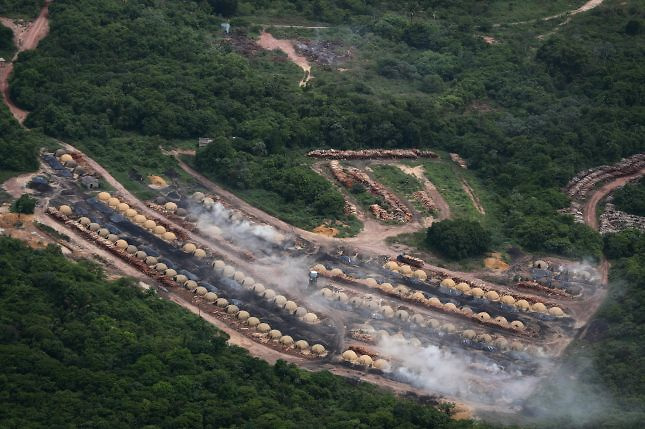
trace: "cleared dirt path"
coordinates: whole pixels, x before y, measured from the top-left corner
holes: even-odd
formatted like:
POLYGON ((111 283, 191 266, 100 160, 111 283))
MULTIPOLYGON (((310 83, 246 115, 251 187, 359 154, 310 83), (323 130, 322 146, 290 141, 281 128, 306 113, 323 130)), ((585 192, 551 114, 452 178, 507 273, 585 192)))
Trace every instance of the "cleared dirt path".
POLYGON ((645 175, 645 168, 635 173, 617 178, 607 183, 595 191, 593 193, 586 201, 583 207, 583 216, 584 222, 592 228, 598 230, 597 206, 605 197, 615 190, 623 186, 629 182, 637 179, 645 175))
POLYGON ((11 99, 8 80, 13 70, 14 64, 20 53, 27 50, 35 49, 40 41, 49 33, 49 12, 48 8, 51 1, 47 0, 40 13, 35 21, 24 26, 19 25, 14 21, 8 18, 0 17, 0 23, 13 31, 14 35, 14 40, 17 50, 10 62, 0 65, 0 92, 2 93, 3 101, 17 121, 22 124, 26 118, 29 112, 18 107, 11 99))
POLYGON ((570 17, 588 11, 597 7, 602 4, 605 0, 590 0, 577 9, 568 11, 558 14, 542 18, 543 21, 546 21, 566 16, 570 17))
POLYGON ((304 72, 304 76, 299 83, 299 86, 304 87, 311 78, 311 66, 306 57, 303 56, 296 53, 292 40, 282 39, 276 39, 273 35, 263 30, 257 42, 259 46, 266 50, 280 50, 288 56, 289 60, 300 67, 304 72))
POLYGON ((255 24, 253 25, 258 25, 264 28, 272 27, 277 28, 290 28, 311 29, 324 29, 333 28, 329 26, 311 26, 299 25, 277 24, 273 24, 261 23, 259 24, 255 24))
MULTIPOLYGON (((503 23, 509 25, 518 25, 530 23, 534 23, 540 21, 548 21, 564 17, 569 17, 563 24, 567 22, 571 17, 581 13, 586 12, 599 6, 605 1, 603 0, 589 0, 581 6, 579 8, 562 12, 557 14, 541 18, 531 19, 527 20, 508 23, 503 23)), ((494 27, 498 27, 502 25, 501 23, 497 24, 494 24, 494 27)))
POLYGON ((440 221, 451 217, 451 211, 450 207, 434 185, 426 176, 424 167, 421 165, 414 167, 406 166, 405 164, 393 164, 405 173, 416 177, 424 186, 425 190, 432 199, 439 211, 437 218, 440 221))

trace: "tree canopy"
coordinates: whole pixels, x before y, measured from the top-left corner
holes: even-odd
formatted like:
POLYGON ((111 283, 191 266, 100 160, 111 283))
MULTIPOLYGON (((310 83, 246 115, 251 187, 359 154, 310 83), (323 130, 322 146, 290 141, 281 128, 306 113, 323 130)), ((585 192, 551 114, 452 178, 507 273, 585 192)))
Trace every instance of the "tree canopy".
POLYGON ((613 201, 618 209, 639 216, 645 216, 645 181, 642 180, 636 183, 629 184, 618 190, 613 195, 613 201))
POLYGON ((19 198, 14 201, 11 206, 11 211, 15 213, 24 214, 33 214, 37 201, 37 200, 33 198, 28 194, 22 194, 19 198))
POLYGON ((489 249, 491 242, 491 235, 489 231, 485 230, 479 222, 460 219, 446 220, 435 223, 427 229, 426 240, 427 245, 441 254, 452 259, 461 259, 482 254, 489 249))

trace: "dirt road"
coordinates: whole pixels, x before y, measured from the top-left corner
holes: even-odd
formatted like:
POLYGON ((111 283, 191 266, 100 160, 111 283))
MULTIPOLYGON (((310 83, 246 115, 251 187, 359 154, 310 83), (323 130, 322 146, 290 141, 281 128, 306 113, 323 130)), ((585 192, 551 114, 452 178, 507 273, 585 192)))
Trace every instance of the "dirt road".
POLYGON ((278 49, 285 53, 291 61, 300 67, 304 72, 304 76, 298 85, 302 87, 306 86, 307 82, 312 79, 311 70, 311 66, 308 61, 307 58, 296 53, 292 40, 277 39, 267 32, 262 31, 258 40, 257 44, 264 49, 269 50, 274 50, 278 49))
MULTIPOLYGON (((576 15, 581 13, 586 12, 599 6, 605 1, 603 0, 589 0, 577 9, 565 11, 557 14, 541 18, 531 19, 523 21, 512 22, 510 23, 504 23, 507 25, 518 25, 537 22, 540 21, 547 21, 564 17, 569 17, 563 24, 567 22, 569 18, 576 15)), ((493 27, 498 27, 503 24, 494 24, 493 27)))
POLYGON ((583 208, 583 218, 585 223, 594 229, 598 231, 597 207, 600 201, 602 200, 613 191, 623 186, 627 183, 635 180, 645 175, 645 168, 635 173, 617 178, 607 183, 593 193, 586 201, 583 208))
POLYGON ((14 35, 14 40, 17 50, 10 62, 0 66, 0 92, 2 93, 3 101, 17 121, 22 124, 26 118, 29 112, 18 107, 11 99, 8 80, 13 70, 14 64, 20 53, 27 50, 35 49, 40 41, 49 33, 49 24, 48 20, 49 14, 48 8, 51 1, 47 0, 39 15, 35 21, 24 26, 18 25, 11 19, 0 17, 0 23, 13 31, 14 35))
POLYGON ((4 104, 6 105, 11 113, 18 122, 22 124, 28 115, 27 111, 20 108, 12 101, 10 95, 10 91, 8 81, 14 67, 13 63, 7 63, 4 65, 0 65, 0 92, 2 92, 2 96, 4 104))
POLYGON ((597 7, 602 4, 605 0, 590 0, 577 9, 568 11, 558 14, 542 18, 543 21, 546 21, 559 18, 565 16, 571 17, 584 12, 588 11, 597 7))

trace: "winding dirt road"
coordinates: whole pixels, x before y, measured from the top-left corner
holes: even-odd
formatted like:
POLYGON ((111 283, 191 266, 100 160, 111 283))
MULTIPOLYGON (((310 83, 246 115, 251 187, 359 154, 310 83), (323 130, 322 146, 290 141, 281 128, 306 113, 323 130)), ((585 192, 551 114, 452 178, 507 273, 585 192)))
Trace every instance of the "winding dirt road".
POLYGON ((2 93, 3 101, 17 121, 22 124, 26 118, 29 112, 18 107, 11 99, 8 80, 14 68, 14 64, 20 53, 29 50, 35 49, 40 41, 49 33, 49 5, 52 0, 47 0, 44 5, 35 21, 25 26, 20 26, 14 21, 8 18, 0 17, 0 23, 5 26, 11 29, 14 34, 14 40, 17 50, 10 62, 0 65, 0 92, 2 93))
POLYGON ((602 200, 615 190, 623 186, 629 182, 639 179, 645 175, 645 167, 639 171, 635 173, 617 178, 607 183, 595 191, 586 201, 583 208, 583 216, 584 222, 592 228, 598 231, 597 207, 601 200, 602 200))

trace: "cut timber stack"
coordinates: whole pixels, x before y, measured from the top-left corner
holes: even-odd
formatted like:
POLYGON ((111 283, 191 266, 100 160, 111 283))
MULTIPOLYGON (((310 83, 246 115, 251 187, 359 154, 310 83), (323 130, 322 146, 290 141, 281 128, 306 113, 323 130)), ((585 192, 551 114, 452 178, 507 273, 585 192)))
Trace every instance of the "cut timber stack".
POLYGON ((597 184, 611 179, 635 173, 644 168, 645 168, 645 154, 641 153, 628 158, 624 159, 617 163, 612 165, 605 165, 582 171, 569 182, 566 188, 567 195, 574 199, 584 200, 588 192, 594 189, 597 184))
POLYGON ((344 186, 349 189, 353 186, 354 182, 343 170, 338 161, 331 161, 329 164, 329 168, 336 179, 344 186))
POLYGON ((342 150, 330 149, 328 150, 314 150, 309 152, 306 156, 322 159, 345 160, 374 159, 407 159, 430 158, 438 158, 437 154, 431 151, 415 149, 395 149, 393 150, 385 149, 349 150, 344 151, 342 150))
POLYGON ((413 193, 413 197, 423 205, 427 210, 431 212, 437 209, 437 208, 434 202, 431 197, 430 197, 426 191, 417 191, 413 193))
POLYGON ((614 233, 627 229, 637 229, 641 231, 645 231, 645 217, 630 214, 616 209, 614 205, 609 202, 606 206, 604 211, 600 217, 600 230, 601 234, 614 233))
POLYGON ((345 171, 354 181, 362 184, 367 187, 369 191, 373 194, 381 197, 390 208, 387 218, 380 217, 384 216, 383 209, 376 205, 369 206, 370 208, 377 218, 384 220, 392 220, 403 223, 408 222, 412 219, 412 213, 398 198, 386 189, 379 183, 370 178, 365 172, 353 167, 348 167, 345 171), (374 206, 379 207, 379 209, 375 209, 374 206))

